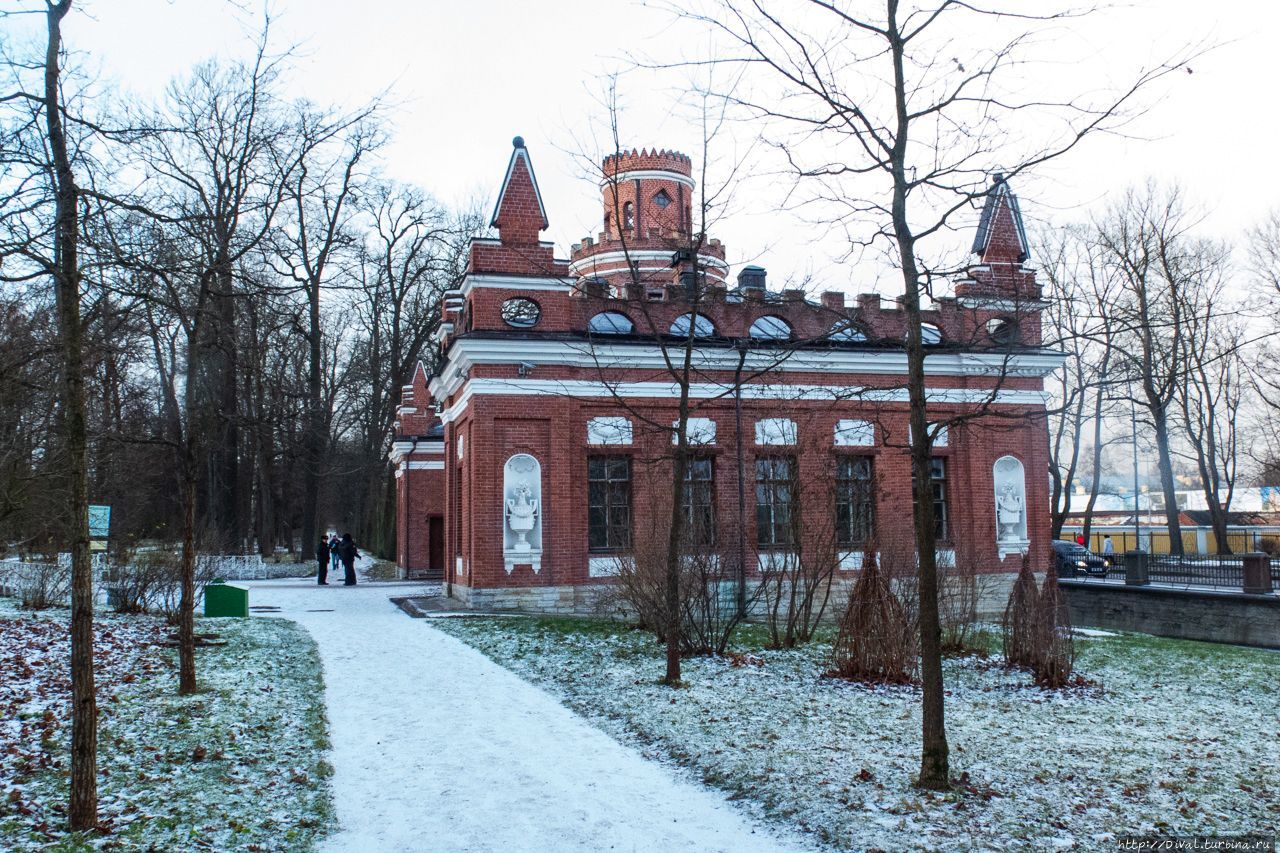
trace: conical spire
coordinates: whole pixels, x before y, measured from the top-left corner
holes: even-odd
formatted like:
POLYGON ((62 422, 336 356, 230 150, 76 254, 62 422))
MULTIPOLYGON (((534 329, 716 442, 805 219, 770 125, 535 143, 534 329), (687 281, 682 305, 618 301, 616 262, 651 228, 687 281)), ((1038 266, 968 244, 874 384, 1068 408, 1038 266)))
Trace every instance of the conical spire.
POLYGON ((982 263, 1023 263, 1029 258, 1029 247, 1017 198, 1011 191, 1003 174, 995 173, 992 177, 992 185, 987 193, 972 251, 981 257, 982 263))
POLYGON ((540 231, 549 226, 528 151, 522 138, 518 136, 513 139, 514 150, 496 204, 491 225, 498 228, 500 238, 503 244, 530 246, 538 244, 540 231))

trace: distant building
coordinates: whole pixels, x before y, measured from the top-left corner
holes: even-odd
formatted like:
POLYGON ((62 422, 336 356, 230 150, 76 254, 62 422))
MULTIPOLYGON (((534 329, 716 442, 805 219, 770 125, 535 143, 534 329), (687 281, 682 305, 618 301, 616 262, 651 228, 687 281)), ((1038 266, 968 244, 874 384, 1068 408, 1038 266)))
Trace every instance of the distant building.
MULTIPOLYGON (((639 530, 669 516, 671 487, 642 474, 669 453, 676 410, 663 350, 694 333, 697 367, 690 435, 699 448, 682 509, 722 536, 745 537, 750 577, 775 554, 804 545, 812 537, 834 537, 842 572, 859 568, 867 542, 909 541, 912 521, 903 311, 873 294, 850 303, 833 291, 810 303, 800 291, 769 292, 764 268, 744 267, 733 282, 722 244, 710 238, 695 252, 673 252, 672 246, 693 245, 695 183, 690 158, 670 151, 634 151, 610 157, 603 163, 603 231, 574 246, 570 259, 560 260, 539 236, 549 223, 528 150, 517 137, 492 219, 498 237, 473 240, 464 282, 443 299, 434 376, 421 366, 403 392, 392 459, 397 468, 399 566, 406 573, 444 578, 452 595, 474 606, 551 611, 585 611, 633 547, 639 530), (778 359, 766 375, 747 379, 738 410, 733 376, 741 351, 750 363, 778 359), (690 287, 703 288, 696 321, 689 314, 690 287), (745 471, 745 513, 739 514, 738 469, 745 471), (785 523, 803 513, 800 530, 785 523)), ((1026 552, 1043 569, 1049 545, 1048 449, 1042 381, 1064 358, 1041 347, 1040 300, 1016 198, 998 175, 983 207, 969 273, 925 314, 930 415, 936 420, 989 401, 998 418, 980 417, 938 436, 931 475, 942 550, 971 552, 989 571, 1013 573, 1026 552)))

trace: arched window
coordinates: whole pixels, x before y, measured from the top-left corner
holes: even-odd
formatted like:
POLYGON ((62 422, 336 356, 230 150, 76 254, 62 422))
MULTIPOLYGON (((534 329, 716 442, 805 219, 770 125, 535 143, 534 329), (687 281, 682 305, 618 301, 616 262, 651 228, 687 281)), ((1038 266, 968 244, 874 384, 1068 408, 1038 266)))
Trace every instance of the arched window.
POLYGON ((522 297, 515 297, 505 301, 501 307, 501 317, 508 325, 518 328, 529 328, 537 324, 540 318, 540 306, 532 300, 522 297))
POLYGON ((868 340, 866 334, 862 331, 850 320, 840 320, 835 323, 828 334, 828 339, 832 341, 845 342, 859 342, 868 340))
POLYGON ((754 321, 749 331, 750 337, 757 339, 780 340, 790 340, 792 330, 789 324, 781 318, 774 316, 763 316, 754 321))
POLYGON ((921 326, 921 336, 923 345, 933 345, 940 344, 943 338, 942 333, 938 326, 932 324, 924 323, 921 326))
MULTIPOLYGON (((693 327, 693 337, 702 338, 714 336, 716 331, 712 322, 706 317, 699 314, 693 327)), ((692 314, 685 314, 676 318, 670 328, 670 335, 681 337, 689 337, 692 314)))
POLYGON ((616 311, 608 311, 594 315, 589 321, 589 331, 594 334, 631 334, 634 330, 634 325, 626 315, 616 311))
POLYGON ((1016 319, 1008 317, 997 317, 990 319, 986 325, 987 333, 992 342, 998 345, 1007 346, 1017 342, 1019 335, 1019 327, 1016 319))
POLYGON ((633 229, 635 224, 634 207, 633 203, 629 201, 624 204, 623 211, 623 225, 624 229, 633 229))

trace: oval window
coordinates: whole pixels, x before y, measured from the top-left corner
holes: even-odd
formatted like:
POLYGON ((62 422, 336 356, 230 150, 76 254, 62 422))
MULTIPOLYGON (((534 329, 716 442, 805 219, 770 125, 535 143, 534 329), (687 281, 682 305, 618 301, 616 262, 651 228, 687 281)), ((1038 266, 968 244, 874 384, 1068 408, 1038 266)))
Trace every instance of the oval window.
POLYGON ((589 332, 596 334, 631 334, 634 330, 633 324, 627 316, 619 312, 609 311, 596 314, 589 320, 589 332))
POLYGON ((1018 325, 1015 319, 1007 317, 998 317, 990 319, 986 325, 987 333, 992 342, 998 345, 1009 345, 1015 343, 1018 338, 1018 325))
POLYGON ((530 299, 522 297, 516 297, 506 300, 501 307, 501 315, 504 322, 513 327, 520 328, 530 328, 537 324, 540 318, 540 308, 538 304, 530 299))
POLYGON ((756 339, 787 340, 791 337, 791 326, 784 320, 775 316, 765 316, 757 319, 750 328, 749 336, 756 339))
MULTIPOLYGON (((703 315, 699 314, 693 327, 693 337, 700 338, 715 336, 715 328, 711 321, 703 315)), ((670 334, 680 337, 690 337, 691 314, 685 314, 675 319, 670 328, 670 334)))

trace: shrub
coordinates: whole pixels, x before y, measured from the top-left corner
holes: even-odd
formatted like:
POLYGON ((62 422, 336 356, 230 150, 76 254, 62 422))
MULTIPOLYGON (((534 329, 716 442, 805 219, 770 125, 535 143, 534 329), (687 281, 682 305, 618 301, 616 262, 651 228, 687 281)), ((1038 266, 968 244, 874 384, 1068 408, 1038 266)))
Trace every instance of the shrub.
POLYGON ((832 676, 873 683, 910 683, 914 681, 918 662, 916 633, 914 621, 896 595, 872 548, 868 547, 858 579, 850 593, 832 652, 832 676))
POLYGON ((1037 656, 1036 650, 1037 642, 1035 635, 1039 598, 1034 575, 1031 570, 1029 555, 1024 554, 1021 567, 1012 589, 1002 622, 1003 649, 1006 665, 1013 667, 1035 665, 1037 656))
POLYGON ((1051 562, 1038 598, 1033 631, 1034 645, 1034 659, 1031 665, 1034 679, 1038 685, 1047 688, 1060 688, 1068 684, 1073 670, 1074 660, 1074 645, 1065 595, 1059 587, 1055 568, 1051 562))
POLYGON ((64 564, 59 558, 48 562, 23 562, 18 573, 17 582, 22 607, 36 610, 65 605, 69 599, 71 590, 71 569, 69 561, 64 564))

